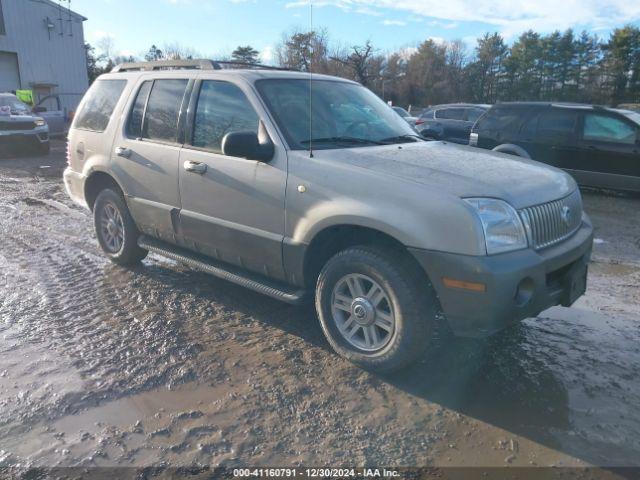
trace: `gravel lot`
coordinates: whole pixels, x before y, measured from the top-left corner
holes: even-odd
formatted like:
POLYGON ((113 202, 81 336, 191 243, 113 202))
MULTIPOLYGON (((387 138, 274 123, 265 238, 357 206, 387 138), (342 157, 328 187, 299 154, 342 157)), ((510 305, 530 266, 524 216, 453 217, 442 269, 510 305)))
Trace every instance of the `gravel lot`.
POLYGON ((439 346, 414 369, 386 378, 359 370, 330 352, 311 307, 291 307, 152 255, 140 267, 126 269, 110 264, 101 254, 93 234, 90 215, 70 203, 63 190, 64 144, 55 142, 51 156, 0 159, 0 466, 246 465, 513 466, 640 466, 640 198, 585 191, 585 205, 596 227, 596 241, 588 294, 571 309, 557 307, 485 341, 458 340, 439 346))

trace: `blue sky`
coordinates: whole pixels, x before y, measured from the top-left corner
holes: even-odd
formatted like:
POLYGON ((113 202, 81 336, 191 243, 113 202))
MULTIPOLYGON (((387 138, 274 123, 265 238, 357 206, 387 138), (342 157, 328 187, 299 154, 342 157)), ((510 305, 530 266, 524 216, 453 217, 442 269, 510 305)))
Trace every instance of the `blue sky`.
MULTIPOLYGON (((614 28, 629 23, 640 24, 640 1, 636 0, 314 0, 314 23, 317 28, 326 27, 332 42, 346 46, 361 44, 369 38, 381 52, 414 46, 424 39, 461 39, 473 46, 476 37, 487 31, 499 31, 510 41, 529 28, 542 32, 572 27, 577 30, 586 29, 605 37, 614 28)), ((264 61, 268 63, 283 33, 297 27, 307 28, 309 24, 309 0, 72 0, 72 8, 90 19, 85 24, 85 37, 93 45, 111 44, 111 53, 142 56, 152 43, 160 46, 177 43, 205 56, 228 55, 236 46, 250 44, 262 53, 264 61)))

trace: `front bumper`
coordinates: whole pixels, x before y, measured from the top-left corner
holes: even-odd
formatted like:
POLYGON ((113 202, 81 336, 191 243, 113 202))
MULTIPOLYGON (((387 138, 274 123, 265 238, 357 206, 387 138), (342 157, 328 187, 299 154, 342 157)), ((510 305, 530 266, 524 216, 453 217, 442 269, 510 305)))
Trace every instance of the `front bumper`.
POLYGON ((84 191, 86 176, 71 169, 71 167, 67 167, 63 174, 64 183, 67 193, 74 202, 83 207, 89 209, 85 199, 84 191))
POLYGON ((583 292, 587 266, 590 259, 593 239, 593 228, 586 214, 580 229, 570 238, 559 244, 540 251, 529 249, 491 256, 469 256, 416 249, 410 249, 412 253, 428 274, 439 298, 443 312, 455 334, 462 336, 480 337, 490 335, 516 321, 535 316, 544 310, 555 305, 570 306, 583 292), (481 292, 445 287, 443 278, 457 279, 486 285, 486 290, 481 292))
POLYGON ((37 147, 49 143, 49 137, 48 128, 41 128, 30 130, 4 130, 0 131, 0 146, 9 147, 37 147))

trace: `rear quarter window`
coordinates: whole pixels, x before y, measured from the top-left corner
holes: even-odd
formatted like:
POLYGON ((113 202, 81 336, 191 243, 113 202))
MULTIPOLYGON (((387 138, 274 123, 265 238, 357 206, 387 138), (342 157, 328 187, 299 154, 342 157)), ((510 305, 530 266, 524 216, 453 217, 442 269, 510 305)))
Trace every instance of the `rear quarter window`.
POLYGON ((108 125, 114 110, 123 92, 127 82, 126 80, 97 80, 88 91, 85 98, 83 106, 75 118, 74 128, 79 129, 97 132, 102 132, 106 129, 108 125))
POLYGON ((519 109, 513 108, 492 108, 483 116, 479 119, 477 127, 478 129, 488 131, 497 131, 503 133, 512 133, 517 132, 524 117, 524 112, 519 109))

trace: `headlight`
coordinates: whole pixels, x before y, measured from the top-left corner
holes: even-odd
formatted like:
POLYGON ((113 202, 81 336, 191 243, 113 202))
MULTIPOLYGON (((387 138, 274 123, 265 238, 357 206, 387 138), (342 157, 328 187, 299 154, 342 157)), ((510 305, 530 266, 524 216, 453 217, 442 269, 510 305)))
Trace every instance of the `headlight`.
POLYGON ((46 121, 45 120, 41 118, 38 118, 34 120, 34 123, 37 128, 38 127, 44 126, 46 125, 46 121))
POLYGON ((486 198, 469 198, 465 200, 476 210, 483 227, 486 245, 487 254, 491 255, 504 252, 527 248, 528 247, 525 229, 519 216, 515 209, 505 202, 501 200, 486 198))

